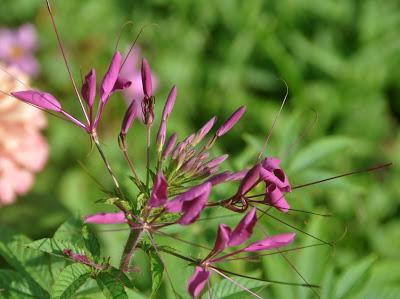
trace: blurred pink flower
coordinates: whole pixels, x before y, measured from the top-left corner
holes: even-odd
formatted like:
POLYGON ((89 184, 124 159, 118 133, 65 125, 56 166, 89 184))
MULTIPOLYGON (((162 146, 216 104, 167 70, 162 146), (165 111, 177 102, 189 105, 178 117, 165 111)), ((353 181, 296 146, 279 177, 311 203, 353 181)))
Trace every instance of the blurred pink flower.
MULTIPOLYGON (((18 195, 26 193, 31 187, 34 181, 34 175, 43 168, 47 160, 48 154, 48 144, 40 132, 47 124, 45 116, 43 112, 20 101, 1 93, 0 96, 0 206, 12 203, 18 195)), ((20 90, 24 88, 21 83, 3 71, 0 74, 0 82, 1 90, 7 93, 11 91, 20 90)), ((26 83, 29 79, 14 68, 8 68, 1 66, 4 70, 26 83)))
POLYGON ((32 24, 26 24, 14 30, 4 28, 0 29, 0 61, 8 65, 18 67, 23 72, 31 76, 36 76, 39 72, 39 65, 32 53, 36 51, 38 42, 36 30, 32 24))

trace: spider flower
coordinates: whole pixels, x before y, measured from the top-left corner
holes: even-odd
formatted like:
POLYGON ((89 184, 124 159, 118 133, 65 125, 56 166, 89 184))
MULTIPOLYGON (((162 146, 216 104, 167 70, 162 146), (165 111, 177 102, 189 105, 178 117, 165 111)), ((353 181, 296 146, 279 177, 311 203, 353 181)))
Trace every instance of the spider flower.
POLYGON ((218 257, 225 249, 242 245, 250 238, 253 232, 253 229, 257 222, 256 211, 257 210, 253 209, 247 213, 239 223, 233 230, 228 226, 224 224, 220 224, 218 229, 217 236, 214 247, 207 257, 203 259, 195 269, 194 274, 188 279, 188 292, 192 297, 196 298, 200 295, 211 275, 214 265, 217 263, 223 262, 226 258, 245 252, 254 252, 279 248, 288 245, 293 242, 295 235, 294 233, 289 233, 270 236, 230 253, 218 257))
POLYGON ((18 195, 22 195, 29 191, 34 182, 34 178, 36 173, 43 169, 48 157, 48 146, 46 141, 40 131, 46 127, 47 123, 45 116, 43 112, 25 104, 7 95, 7 93, 13 90, 18 90, 24 87, 21 82, 27 82, 28 78, 15 68, 9 68, 1 66, 8 72, 0 72, 0 84, 3 92, 0 96, 0 206, 11 203, 15 200, 18 195), (16 78, 19 78, 20 83, 16 78))
POLYGON ((36 51, 38 44, 38 40, 36 31, 33 25, 29 24, 25 24, 14 30, 4 28, 0 30, 0 61, 10 66, 16 67, 24 73, 30 76, 34 76, 38 75, 40 68, 38 63, 34 56, 34 52, 36 51))

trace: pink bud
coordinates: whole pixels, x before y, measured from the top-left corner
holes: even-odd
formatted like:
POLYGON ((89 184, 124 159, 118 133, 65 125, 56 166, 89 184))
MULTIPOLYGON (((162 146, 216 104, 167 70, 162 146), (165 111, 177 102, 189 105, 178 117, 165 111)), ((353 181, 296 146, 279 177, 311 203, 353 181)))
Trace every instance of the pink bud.
POLYGON ((230 155, 227 154, 220 156, 208 162, 206 165, 207 168, 212 168, 218 166, 226 160, 229 156, 230 155))
POLYGON ((157 136, 157 143, 159 152, 161 151, 164 145, 166 137, 166 129, 167 131, 166 125, 166 121, 162 120, 157 136))
POLYGON ((143 59, 142 62, 141 74, 142 78, 143 92, 145 96, 145 97, 150 98, 152 95, 152 85, 151 70, 148 61, 145 59, 143 59))
POLYGON ((246 110, 244 106, 241 106, 233 113, 227 121, 225 121, 217 131, 216 134, 217 137, 220 137, 227 133, 240 119, 246 110))
POLYGON ((208 281, 211 273, 207 270, 201 267, 196 267, 195 272, 189 279, 188 284, 188 291, 190 295, 194 298, 197 298, 201 293, 208 281))
POLYGON ((124 117, 121 128, 121 133, 125 135, 126 135, 128 131, 131 127, 134 120, 138 114, 138 106, 135 100, 133 101, 132 101, 127 110, 124 117))
POLYGON ((203 126, 197 133, 195 138, 193 142, 194 145, 200 142, 209 132, 212 128, 215 123, 215 122, 217 118, 215 116, 212 118, 205 124, 203 126))
POLYGON ((169 139, 162 155, 163 158, 165 158, 170 154, 174 147, 177 139, 177 135, 175 132, 169 139))
POLYGON ((165 121, 169 118, 170 113, 171 113, 176 99, 177 91, 176 86, 173 86, 168 96, 168 98, 166 104, 165 104, 162 116, 162 120, 166 120, 165 121))
POLYGON ((151 195, 148 204, 149 207, 158 207, 164 205, 167 200, 168 195, 167 190, 167 186, 168 188, 167 182, 162 172, 160 171, 157 175, 155 181, 151 195))

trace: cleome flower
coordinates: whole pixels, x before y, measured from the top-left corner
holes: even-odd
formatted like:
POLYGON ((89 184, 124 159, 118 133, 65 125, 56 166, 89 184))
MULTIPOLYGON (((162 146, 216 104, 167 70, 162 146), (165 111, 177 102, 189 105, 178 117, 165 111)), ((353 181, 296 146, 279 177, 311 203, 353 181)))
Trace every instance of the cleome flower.
POLYGON ((222 262, 227 258, 244 252, 254 252, 279 248, 288 245, 293 242, 295 235, 294 233, 281 234, 267 237, 264 239, 253 243, 245 247, 224 255, 217 257, 226 249, 239 246, 245 243, 252 235, 253 229, 257 222, 256 209, 254 208, 246 214, 236 227, 232 230, 226 224, 220 224, 218 229, 217 236, 213 249, 207 256, 207 257, 200 261, 196 267, 194 274, 188 279, 188 292, 193 297, 198 297, 206 285, 212 272, 220 273, 221 270, 214 264, 222 262))
POLYGON ((4 72, 0 72, 0 83, 2 91, 0 95, 0 206, 12 203, 18 195, 23 195, 31 188, 34 181, 35 174, 44 168, 48 155, 48 145, 41 132, 47 125, 47 121, 43 112, 34 108, 24 104, 8 95, 9 91, 15 91, 23 88, 22 82, 28 82, 28 77, 14 67, 8 67, 0 66, 4 72))

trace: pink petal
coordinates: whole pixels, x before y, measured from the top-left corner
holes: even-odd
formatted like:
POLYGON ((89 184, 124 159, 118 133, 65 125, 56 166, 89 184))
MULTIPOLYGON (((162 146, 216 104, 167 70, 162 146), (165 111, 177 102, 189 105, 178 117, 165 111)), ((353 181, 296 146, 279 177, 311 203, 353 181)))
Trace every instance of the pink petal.
POLYGON ((231 234, 230 239, 228 245, 231 246, 237 246, 242 244, 247 241, 250 237, 253 231, 253 229, 257 221, 256 210, 254 207, 250 212, 245 215, 245 216, 236 227, 231 234))
POLYGON ((206 167, 211 168, 216 167, 214 166, 218 166, 226 160, 229 156, 230 155, 227 154, 220 156, 210 161, 206 164, 206 167))
POLYGON ((285 199, 283 194, 280 189, 277 188, 276 185, 272 184, 267 187, 265 197, 265 202, 273 206, 279 210, 285 213, 290 209, 290 206, 285 199))
POLYGON ((213 251, 217 252, 215 253, 222 252, 226 247, 227 249, 228 245, 230 238, 231 234, 231 230, 228 226, 224 224, 220 224, 218 229, 217 238, 214 247, 213 251))
POLYGON ((158 207, 164 205, 167 200, 168 197, 167 188, 168 187, 167 182, 162 172, 159 172, 156 177, 154 185, 148 204, 149 207, 158 207))
POLYGON ((260 164, 257 164, 247 172, 242 181, 240 186, 239 187, 238 194, 242 196, 246 194, 247 193, 258 184, 259 180, 259 176, 261 168, 262 168, 260 164))
POLYGON ((100 98, 102 103, 105 104, 113 90, 119 76, 120 67, 121 63, 121 56, 120 52, 117 51, 114 55, 112 59, 111 63, 102 81, 100 89, 100 98))
POLYGON ((98 213, 93 215, 89 215, 85 217, 85 223, 104 224, 117 224, 126 223, 127 221, 126 217, 124 212, 118 212, 114 213, 98 213))
POLYGON ((90 108, 92 107, 95 99, 96 93, 96 73, 95 69, 92 69, 85 77, 84 82, 82 86, 81 92, 84 99, 90 108))
POLYGON ((166 130, 167 132, 166 121, 164 120, 162 120, 160 124, 159 130, 157 134, 157 140, 156 140, 158 147, 157 147, 159 151, 161 151, 164 145, 166 137, 166 130))
POLYGON ((11 94, 18 99, 25 102, 36 106, 42 109, 55 111, 58 112, 62 112, 61 105, 55 97, 48 93, 40 91, 34 90, 26 90, 28 91, 24 91, 12 92, 11 94))
POLYGON ((190 295, 194 298, 198 297, 201 293, 205 286, 210 276, 210 272, 207 270, 201 267, 196 267, 195 272, 189 279, 188 284, 188 291, 190 295))
POLYGON ((243 251, 248 252, 254 252, 263 250, 267 250, 271 249, 278 248, 288 245, 293 242, 294 239, 296 235, 295 233, 289 233, 285 234, 281 234, 265 238, 266 239, 253 243, 245 248, 243 251))
POLYGON ((193 142, 194 145, 198 143, 207 135, 214 125, 216 121, 217 118, 215 116, 212 118, 205 124, 203 126, 197 133, 193 142))
POLYGON ((216 135, 216 136, 220 137, 227 133, 240 119, 246 110, 244 106, 241 106, 232 114, 228 120, 223 123, 221 127, 217 130, 216 135))

